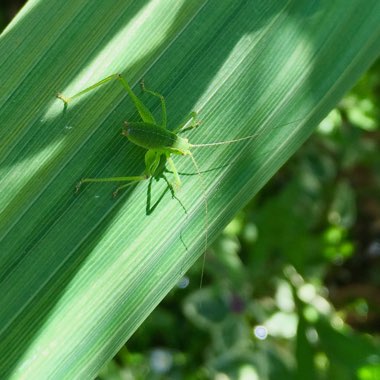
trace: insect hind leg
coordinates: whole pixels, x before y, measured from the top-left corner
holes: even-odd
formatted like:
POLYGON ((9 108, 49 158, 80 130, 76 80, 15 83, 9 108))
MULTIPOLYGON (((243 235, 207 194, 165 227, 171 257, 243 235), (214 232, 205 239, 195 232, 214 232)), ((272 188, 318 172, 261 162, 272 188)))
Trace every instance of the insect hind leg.
POLYGON ((149 123, 156 124, 154 117, 148 108, 144 104, 137 96, 134 92, 126 79, 120 74, 112 74, 79 92, 69 97, 59 93, 55 96, 63 101, 65 106, 74 99, 79 97, 107 83, 111 81, 116 81, 120 83, 123 87, 125 89, 137 110, 141 118, 144 122, 149 123))
POLYGON ((160 94, 156 92, 146 89, 144 81, 142 80, 140 83, 141 88, 143 92, 149 93, 151 95, 159 98, 161 103, 162 113, 162 118, 161 127, 166 129, 167 127, 167 120, 166 103, 163 95, 160 94))

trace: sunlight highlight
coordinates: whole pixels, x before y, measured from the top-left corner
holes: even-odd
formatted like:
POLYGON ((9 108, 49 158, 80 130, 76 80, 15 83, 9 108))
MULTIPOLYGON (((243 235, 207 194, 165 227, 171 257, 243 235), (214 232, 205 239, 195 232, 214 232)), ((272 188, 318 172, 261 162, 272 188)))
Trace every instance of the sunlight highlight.
MULTIPOLYGON (((177 16, 177 10, 179 10, 183 1, 178 2, 175 7, 163 4, 161 0, 152 0, 146 6, 141 9, 139 13, 114 35, 98 54, 92 60, 92 62, 84 66, 82 70, 77 76, 73 78, 66 88, 57 89, 57 91, 67 96, 73 94, 110 75, 117 73, 127 73, 128 69, 161 46, 177 16), (158 28, 156 21, 158 12, 164 16, 158 28)), ((56 99, 51 105, 44 116, 48 120, 54 118, 62 112, 62 101, 56 99)), ((87 96, 85 95, 74 102, 78 103, 84 100, 87 96)), ((155 58, 155 62, 159 58, 162 53, 158 53, 155 58)), ((154 62, 153 60, 148 67, 145 67, 145 72, 154 62)))

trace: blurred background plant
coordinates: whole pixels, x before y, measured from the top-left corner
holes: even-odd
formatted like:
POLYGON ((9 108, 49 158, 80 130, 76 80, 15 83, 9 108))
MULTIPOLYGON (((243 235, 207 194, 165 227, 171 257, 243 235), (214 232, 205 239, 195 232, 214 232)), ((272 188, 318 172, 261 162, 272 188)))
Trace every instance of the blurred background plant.
MULTIPOLYGON (((98 379, 272 379, 380 379, 380 153, 380 59, 372 67, 320 125, 316 133, 245 209, 240 212, 207 251, 202 289, 199 286, 202 269, 201 259, 144 323, 118 354, 99 374, 98 379)), ((0 14, 0 29, 4 28, 24 1, 1 1, 0 14)))

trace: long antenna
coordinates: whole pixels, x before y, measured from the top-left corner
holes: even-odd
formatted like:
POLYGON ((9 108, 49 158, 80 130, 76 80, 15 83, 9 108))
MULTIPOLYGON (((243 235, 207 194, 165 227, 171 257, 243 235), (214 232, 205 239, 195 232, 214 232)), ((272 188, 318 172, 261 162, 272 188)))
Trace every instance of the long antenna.
MULTIPOLYGON (((264 132, 262 131, 257 133, 240 138, 224 141, 211 143, 199 144, 191 144, 190 146, 195 148, 200 147, 207 147, 220 145, 229 144, 237 142, 251 139, 260 135, 264 132)), ((304 118, 302 118, 283 124, 280 126, 284 126, 295 123, 299 121, 304 120, 304 118)))
MULTIPOLYGON (((206 186, 202 175, 199 167, 194 157, 190 151, 186 152, 190 157, 195 167, 201 181, 202 191, 204 200, 205 208, 205 228, 206 232, 205 237, 205 246, 202 265, 200 285, 200 289, 202 287, 204 272, 206 256, 207 247, 208 243, 208 202, 206 192, 206 186)), ((205 147, 215 146, 220 145, 229 144, 242 141, 251 139, 260 135, 263 131, 247 136, 240 138, 219 142, 200 144, 189 144, 190 148, 205 147)), ((304 117, 290 122, 280 125, 283 126, 295 123, 299 121, 304 120, 304 117)))
POLYGON ((220 142, 201 144, 191 144, 191 147, 206 147, 219 145, 230 144, 232 143, 250 139, 259 135, 261 133, 256 133, 256 134, 248 136, 241 138, 230 140, 220 142))
POLYGON ((199 167, 194 157, 190 151, 188 153, 195 167, 201 181, 202 191, 205 207, 205 242, 203 258, 201 273, 200 285, 200 289, 202 286, 204 273, 206 254, 208 242, 208 202, 206 192, 206 187, 203 176, 202 175, 199 167))

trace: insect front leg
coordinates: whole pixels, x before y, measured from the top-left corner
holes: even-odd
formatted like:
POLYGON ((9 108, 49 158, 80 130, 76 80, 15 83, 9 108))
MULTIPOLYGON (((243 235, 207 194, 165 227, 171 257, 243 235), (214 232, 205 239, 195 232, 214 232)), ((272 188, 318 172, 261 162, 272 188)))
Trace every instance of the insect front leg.
POLYGON ((201 123, 201 121, 198 121, 197 118, 197 112, 193 111, 192 111, 177 128, 172 131, 175 133, 179 133, 184 132, 190 129, 192 129, 198 127, 201 123), (190 126, 189 124, 190 122, 190 126))

